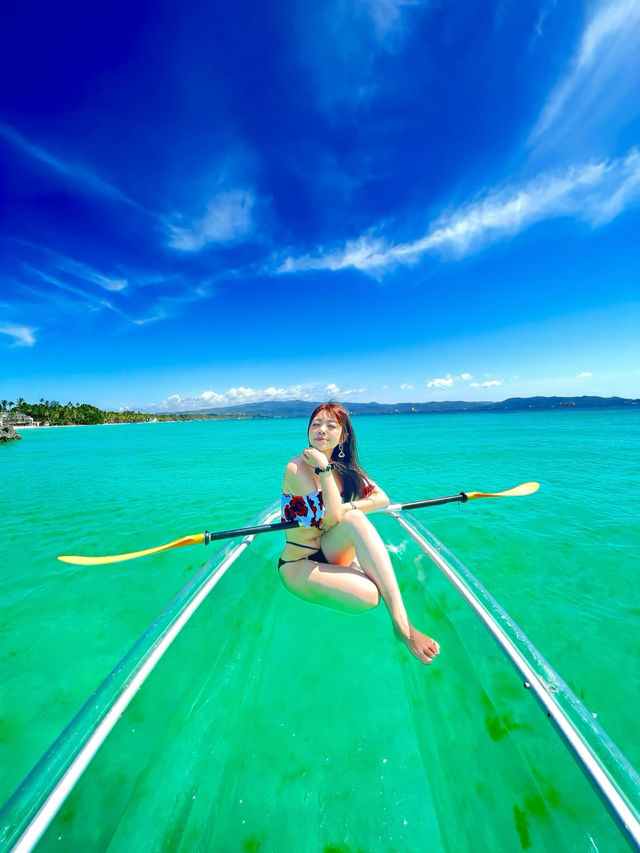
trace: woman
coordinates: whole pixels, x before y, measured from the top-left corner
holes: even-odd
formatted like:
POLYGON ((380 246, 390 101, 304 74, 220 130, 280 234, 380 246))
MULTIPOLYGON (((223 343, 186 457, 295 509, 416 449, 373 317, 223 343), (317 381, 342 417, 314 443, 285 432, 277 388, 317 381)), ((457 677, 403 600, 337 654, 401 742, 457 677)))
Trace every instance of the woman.
POLYGON ((280 577, 285 587, 303 600, 350 612, 361 612, 374 608, 382 598, 389 612, 395 633, 417 659, 428 664, 439 651, 438 643, 413 627, 409 621, 387 551, 377 531, 364 514, 387 505, 389 501, 385 493, 367 477, 358 462, 354 432, 347 411, 338 403, 323 403, 312 412, 307 431, 309 446, 285 465, 282 490, 282 521, 297 520, 301 526, 287 531, 287 538, 278 565, 280 577))

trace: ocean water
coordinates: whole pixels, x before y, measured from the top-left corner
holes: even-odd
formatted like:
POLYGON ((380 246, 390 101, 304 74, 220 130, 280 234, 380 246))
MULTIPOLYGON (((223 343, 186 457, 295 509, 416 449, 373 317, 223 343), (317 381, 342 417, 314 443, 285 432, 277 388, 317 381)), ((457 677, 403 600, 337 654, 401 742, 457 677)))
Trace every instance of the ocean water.
MULTIPOLYGON (((442 654, 429 670, 412 661, 392 642, 383 608, 358 619, 300 603, 279 587, 275 566, 283 535, 262 535, 215 590, 168 655, 152 697, 136 699, 126 726, 115 730, 96 760, 94 791, 103 790, 118 761, 121 781, 132 779, 136 765, 148 766, 147 775, 125 797, 163 801, 159 775, 178 763, 191 782, 163 808, 173 817, 158 846, 143 847, 139 816, 110 827, 113 816, 91 817, 92 833, 78 825, 68 849, 207 849, 201 841, 178 841, 185 814, 201 802, 202 776, 214 779, 205 757, 219 768, 206 800, 234 792, 226 813, 206 811, 193 823, 221 841, 218 850, 277 850, 267 832, 299 850, 410 850, 455 848, 432 810, 439 807, 436 780, 445 760, 464 775, 466 764, 443 747, 443 734, 460 739, 455 723, 458 704, 483 717, 493 740, 501 740, 491 723, 495 698, 459 690, 495 653, 485 637, 459 645, 454 625, 468 618, 435 582, 426 600, 415 579, 429 571, 401 537, 394 547, 394 562, 412 621, 441 641, 442 654), (416 721, 423 710, 438 719, 442 738, 427 734, 416 721), (307 810, 298 827, 281 807, 285 795, 307 810), (255 767, 243 751, 248 741, 264 745, 255 767), (145 756, 165 753, 160 769, 145 756), (319 826, 317 837, 308 840, 309 825, 319 826), (325 784, 326 797, 320 803, 315 792, 325 784), (421 787, 433 795, 415 802, 421 787), (255 786, 256 766, 266 785, 255 786)), ((278 495, 283 463, 304 446, 304 420, 285 420, 240 420, 24 430, 22 441, 0 447, 3 499, 0 589, 0 801, 4 800, 95 688, 160 611, 208 557, 213 546, 191 546, 132 561, 87 568, 60 563, 58 553, 116 553, 156 545, 187 533, 240 526, 278 495)), ((634 410, 358 417, 354 421, 364 467, 394 500, 404 501, 471 490, 495 491, 535 478, 541 490, 528 498, 481 500, 415 511, 430 529, 468 566, 529 636, 636 767, 640 766, 637 713, 640 697, 640 596, 638 589, 640 530, 635 496, 639 476, 640 412, 634 410)), ((530 794, 511 806, 521 848, 529 849, 526 809, 533 809, 530 794)), ((52 847, 87 803, 63 814, 49 841, 52 847)), ((521 728, 537 729, 540 712, 534 707, 521 728)), ((495 725, 518 728, 505 711, 495 725)), ((377 517, 386 539, 391 521, 377 517)))

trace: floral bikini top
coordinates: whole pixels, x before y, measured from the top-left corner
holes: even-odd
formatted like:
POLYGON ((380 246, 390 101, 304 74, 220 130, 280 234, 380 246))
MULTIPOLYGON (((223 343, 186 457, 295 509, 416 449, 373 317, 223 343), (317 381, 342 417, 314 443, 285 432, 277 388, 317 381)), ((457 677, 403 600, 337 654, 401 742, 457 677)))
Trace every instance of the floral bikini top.
MULTIPOLYGON (((324 512, 324 508, 321 490, 317 489, 313 492, 305 495, 298 495, 282 493, 281 498, 281 522, 298 521, 301 526, 319 528, 324 512)), ((368 496, 375 490, 375 483, 365 480, 363 484, 363 498, 368 496)), ((344 494, 340 494, 342 498, 346 499, 344 494)))
POLYGON ((281 521, 285 522, 298 521, 300 525, 307 527, 314 527, 319 528, 321 520, 324 514, 324 508, 321 490, 317 490, 306 495, 296 495, 283 493, 281 496, 281 521))

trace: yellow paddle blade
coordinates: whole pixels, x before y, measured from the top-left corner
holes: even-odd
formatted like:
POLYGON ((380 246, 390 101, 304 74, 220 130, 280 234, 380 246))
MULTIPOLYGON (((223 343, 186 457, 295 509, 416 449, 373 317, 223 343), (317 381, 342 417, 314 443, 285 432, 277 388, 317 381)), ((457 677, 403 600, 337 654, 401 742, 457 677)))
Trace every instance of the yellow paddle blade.
POLYGON ((512 496, 522 496, 531 494, 539 489, 539 483, 535 481, 528 481, 503 491, 488 493, 477 491, 464 492, 466 493, 468 499, 487 497, 512 496))
POLYGON ((185 536, 162 545, 155 547, 127 553, 114 555, 96 556, 66 555, 59 555, 58 559, 65 562, 78 565, 94 565, 122 561, 159 552, 170 548, 193 544, 202 543, 204 538, 204 533, 199 533, 185 536))

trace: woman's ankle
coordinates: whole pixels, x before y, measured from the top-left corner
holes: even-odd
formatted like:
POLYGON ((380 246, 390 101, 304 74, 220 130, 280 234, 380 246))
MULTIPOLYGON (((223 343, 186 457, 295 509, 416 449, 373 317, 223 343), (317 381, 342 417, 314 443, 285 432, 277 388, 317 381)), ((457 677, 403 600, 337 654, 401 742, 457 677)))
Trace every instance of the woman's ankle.
POLYGON ((398 638, 405 642, 410 639, 412 627, 406 618, 395 618, 392 616, 393 629, 398 638))

